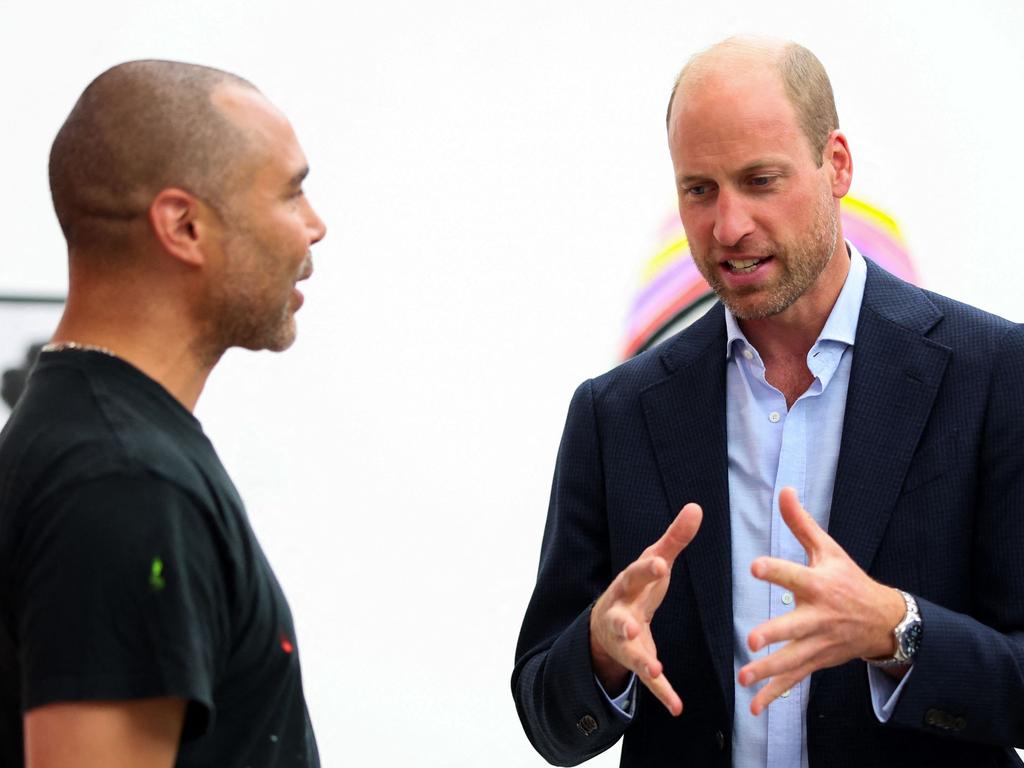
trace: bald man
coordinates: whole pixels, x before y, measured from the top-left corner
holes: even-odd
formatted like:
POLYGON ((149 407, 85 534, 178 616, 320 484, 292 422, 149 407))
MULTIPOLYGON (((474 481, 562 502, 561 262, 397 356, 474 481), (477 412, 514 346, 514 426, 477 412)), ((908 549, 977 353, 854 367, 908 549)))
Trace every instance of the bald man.
POLYGON ((680 74, 668 106, 668 137, 682 220, 695 263, 721 300, 705 316, 664 344, 581 386, 573 397, 558 458, 537 583, 522 626, 512 686, 522 724, 537 750, 555 765, 576 765, 622 739, 623 766, 738 766, 754 768, 1021 765, 1011 746, 1024 744, 1024 414, 1024 327, 905 284, 866 260, 843 236, 838 204, 851 185, 853 165, 849 141, 839 129, 829 78, 813 54, 795 44, 732 38, 693 58, 680 74))
POLYGON ((50 176, 54 206, 68 245, 70 281, 65 311, 0 439, 0 765, 39 768, 169 768, 173 766, 319 766, 319 759, 303 695, 295 633, 288 604, 248 523, 242 502, 192 411, 214 366, 228 347, 283 350, 296 338, 295 314, 304 299, 295 285, 312 274, 311 247, 326 231, 302 191, 308 165, 288 120, 247 81, 216 69, 174 62, 137 60, 108 69, 86 88, 52 144, 50 176))

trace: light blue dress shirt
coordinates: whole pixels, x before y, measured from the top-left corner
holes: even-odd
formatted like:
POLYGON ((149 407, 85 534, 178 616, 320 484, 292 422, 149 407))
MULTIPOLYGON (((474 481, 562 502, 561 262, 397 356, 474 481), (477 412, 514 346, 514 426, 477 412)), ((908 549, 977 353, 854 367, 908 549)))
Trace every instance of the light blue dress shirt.
MULTIPOLYGON (((773 645, 754 654, 745 642, 752 629, 795 608, 795 596, 784 588, 753 578, 749 567, 756 558, 766 554, 806 565, 806 552, 780 518, 777 495, 787 485, 795 488, 802 503, 820 526, 827 531, 857 326, 866 280, 866 264, 854 247, 847 242, 851 262, 848 276, 822 331, 807 355, 807 365, 815 380, 788 410, 784 395, 765 380, 765 367, 758 352, 747 340, 734 317, 726 311, 728 481, 730 506, 734 625, 734 680, 741 667, 779 648, 773 645)), ((750 714, 750 704, 758 687, 735 686, 735 706, 732 739, 734 768, 792 768, 808 766, 805 727, 810 682, 807 678, 774 701, 758 718, 750 714)), ((910 674, 899 684, 879 670, 867 665, 874 712, 881 722, 887 721, 910 674)), ((622 695, 609 701, 626 717, 632 717, 636 684, 635 677, 622 695)))

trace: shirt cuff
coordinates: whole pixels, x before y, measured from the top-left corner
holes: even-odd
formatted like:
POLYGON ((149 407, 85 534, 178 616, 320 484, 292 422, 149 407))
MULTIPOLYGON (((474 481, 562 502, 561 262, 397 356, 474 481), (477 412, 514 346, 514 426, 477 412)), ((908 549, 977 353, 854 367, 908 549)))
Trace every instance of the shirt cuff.
POLYGON ((617 713, 627 720, 631 720, 635 709, 636 675, 631 673, 627 687, 621 694, 613 698, 607 692, 596 675, 594 676, 595 682, 607 701, 617 713))
POLYGON ((914 671, 912 665, 902 679, 898 681, 879 668, 866 664, 867 669, 872 705, 876 717, 880 723, 887 723, 897 705, 904 687, 914 671))

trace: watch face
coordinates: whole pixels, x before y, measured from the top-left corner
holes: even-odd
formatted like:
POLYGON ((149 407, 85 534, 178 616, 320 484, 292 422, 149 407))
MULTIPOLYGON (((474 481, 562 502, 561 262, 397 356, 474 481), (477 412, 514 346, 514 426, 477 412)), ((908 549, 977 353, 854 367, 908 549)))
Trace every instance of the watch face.
POLYGON ((909 659, 914 656, 919 646, 922 634, 922 624, 919 622, 914 622, 901 634, 900 641, 900 649, 904 657, 909 659))

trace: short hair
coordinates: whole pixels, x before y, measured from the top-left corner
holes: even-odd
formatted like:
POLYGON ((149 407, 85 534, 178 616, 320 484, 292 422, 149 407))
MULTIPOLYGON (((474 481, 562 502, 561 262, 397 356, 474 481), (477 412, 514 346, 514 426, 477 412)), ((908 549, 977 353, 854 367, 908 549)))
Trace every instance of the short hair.
POLYGON ((738 54, 748 53, 766 55, 776 66, 788 98, 795 111, 800 126, 812 149, 815 162, 820 166, 824 149, 831 132, 840 126, 830 80, 820 60, 807 48, 797 43, 788 41, 780 45, 771 42, 749 38, 730 38, 692 57, 677 76, 670 97, 666 114, 666 126, 669 126, 674 100, 681 83, 690 71, 701 66, 705 59, 720 52, 738 54))
POLYGON ((210 97, 217 86, 226 83, 256 90, 252 84, 236 75, 209 67, 173 61, 143 60, 128 62, 112 67, 93 80, 81 95, 53 142, 49 159, 49 177, 54 209, 70 248, 108 245, 124 236, 125 225, 146 214, 153 198, 163 189, 177 186, 207 201, 216 208, 246 143, 246 134, 215 106, 210 97))

